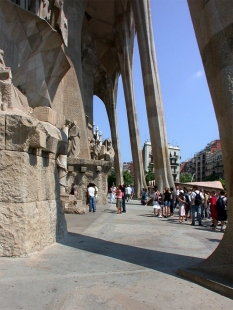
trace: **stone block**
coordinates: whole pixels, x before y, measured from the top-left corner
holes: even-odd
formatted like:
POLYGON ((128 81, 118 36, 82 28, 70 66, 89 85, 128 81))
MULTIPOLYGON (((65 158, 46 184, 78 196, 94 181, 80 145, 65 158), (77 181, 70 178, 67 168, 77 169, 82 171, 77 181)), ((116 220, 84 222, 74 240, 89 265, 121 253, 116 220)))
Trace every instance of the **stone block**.
POLYGON ((46 149, 45 149, 47 152, 56 154, 57 150, 58 142, 59 141, 56 137, 52 136, 47 136, 46 143, 46 149))
POLYGON ((69 172, 73 172, 74 170, 74 166, 68 166, 68 170, 69 172))
POLYGON ((33 116, 39 120, 41 121, 48 122, 53 125, 56 125, 57 119, 57 112, 53 110, 49 107, 40 107, 42 106, 34 108, 33 112, 33 116))
POLYGON ((5 116, 4 114, 0 114, 0 150, 4 150, 5 148, 5 116))
POLYGON ((0 237, 1 239, 0 256, 24 256, 41 250, 45 247, 55 242, 66 234, 67 229, 61 202, 58 200, 53 200, 51 201, 42 201, 27 203, 0 203, 0 237))
POLYGON ((30 148, 46 148, 46 134, 43 132, 39 130, 35 130, 35 133, 30 136, 30 140, 29 144, 30 148))
POLYGON ((81 167, 81 172, 83 173, 87 172, 87 167, 81 167))
POLYGON ((5 141, 6 145, 5 149, 7 150, 16 151, 27 152, 29 148, 30 142, 30 137, 35 131, 37 124, 38 126, 38 121, 30 116, 26 116, 18 114, 6 114, 5 133, 5 141))
POLYGON ((7 202, 22 203, 45 200, 53 200, 59 198, 59 189, 57 184, 59 184, 58 174, 55 160, 26 153, 27 152, 21 152, 1 150, 0 153, 0 169, 1 173, 0 184, 0 202, 7 202))

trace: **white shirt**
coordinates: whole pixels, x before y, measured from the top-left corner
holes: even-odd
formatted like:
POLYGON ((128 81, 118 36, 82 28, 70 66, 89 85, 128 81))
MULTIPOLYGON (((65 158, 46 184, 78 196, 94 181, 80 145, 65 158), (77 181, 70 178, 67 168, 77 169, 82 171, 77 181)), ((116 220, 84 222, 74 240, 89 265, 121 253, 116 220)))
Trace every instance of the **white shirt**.
POLYGON ((191 193, 191 197, 192 205, 195 205, 195 200, 196 194, 200 194, 201 199, 204 199, 204 197, 202 193, 200 191, 196 190, 197 191, 194 191, 191 193))
POLYGON ((94 187, 90 187, 89 186, 88 191, 90 197, 94 197, 95 195, 95 188, 94 187))
POLYGON ((131 195, 132 191, 131 187, 127 187, 126 190, 126 194, 131 195))

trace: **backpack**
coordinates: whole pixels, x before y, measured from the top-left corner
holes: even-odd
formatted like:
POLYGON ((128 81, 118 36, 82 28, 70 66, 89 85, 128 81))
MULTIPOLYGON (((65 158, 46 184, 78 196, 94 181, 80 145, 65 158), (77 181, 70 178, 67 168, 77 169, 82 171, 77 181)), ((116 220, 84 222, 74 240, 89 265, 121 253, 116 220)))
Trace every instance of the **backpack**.
POLYGON ((224 198, 221 197, 220 196, 216 202, 216 206, 217 210, 225 210, 225 207, 224 198))
POLYGON ((188 194, 185 194, 186 201, 189 205, 190 202, 190 199, 188 194))
POLYGON ((194 192, 196 193, 195 200, 195 205, 201 205, 202 203, 202 199, 200 193, 198 193, 194 192))

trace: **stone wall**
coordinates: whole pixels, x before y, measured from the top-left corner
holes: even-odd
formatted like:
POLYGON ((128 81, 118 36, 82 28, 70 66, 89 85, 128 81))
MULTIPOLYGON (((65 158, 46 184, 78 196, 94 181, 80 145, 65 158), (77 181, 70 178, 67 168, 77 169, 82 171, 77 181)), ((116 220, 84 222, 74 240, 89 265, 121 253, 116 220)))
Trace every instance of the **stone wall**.
POLYGON ((97 204, 102 204, 104 205, 108 203, 107 197, 108 191, 107 179, 112 167, 112 161, 95 160, 73 159, 68 159, 68 174, 67 178, 68 180, 67 184, 70 189, 72 182, 76 185, 78 192, 77 199, 82 201, 83 204, 86 204, 86 196, 87 186, 90 182, 95 183, 98 188, 98 195, 97 204))
POLYGON ((56 154, 62 138, 58 129, 49 123, 40 122, 36 119, 27 115, 12 113, 2 113, 0 115, 0 169, 1 173, 0 184, 0 256, 23 256, 41 250, 46 246, 51 244, 65 235, 67 231, 66 224, 60 198, 58 174, 56 162, 56 154))

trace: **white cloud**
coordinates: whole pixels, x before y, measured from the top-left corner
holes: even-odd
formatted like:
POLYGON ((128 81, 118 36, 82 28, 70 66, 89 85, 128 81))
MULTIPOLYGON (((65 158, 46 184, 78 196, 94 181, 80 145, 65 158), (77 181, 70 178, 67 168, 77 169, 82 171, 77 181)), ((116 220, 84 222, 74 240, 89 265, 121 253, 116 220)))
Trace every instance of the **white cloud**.
POLYGON ((193 76, 193 78, 199 78, 203 76, 204 75, 204 71, 202 70, 200 70, 196 72, 193 76))

